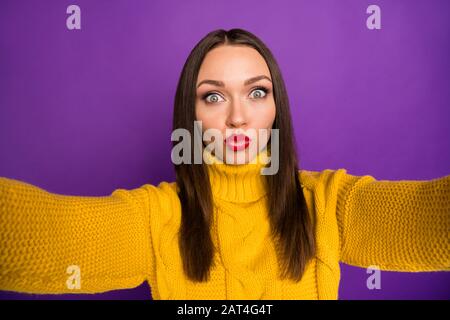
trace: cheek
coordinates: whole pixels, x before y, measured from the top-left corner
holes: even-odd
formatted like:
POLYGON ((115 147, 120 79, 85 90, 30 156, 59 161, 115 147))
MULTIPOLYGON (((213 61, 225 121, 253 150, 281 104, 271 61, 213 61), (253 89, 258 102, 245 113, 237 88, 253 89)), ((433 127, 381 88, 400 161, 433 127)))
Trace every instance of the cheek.
POLYGON ((253 119, 255 119, 258 128, 266 128, 270 129, 272 126, 275 119, 276 111, 275 107, 274 105, 267 108, 261 110, 261 109, 254 115, 253 119))
POLYGON ((274 122, 276 115, 276 107, 274 104, 273 107, 272 107, 269 119, 269 127, 271 128, 274 122))
POLYGON ((196 106, 195 111, 196 119, 197 121, 201 121, 203 126, 208 125, 208 124, 210 121, 211 117, 210 115, 205 108, 204 108, 200 106, 196 106))
POLYGON ((202 122, 202 126, 203 130, 214 128, 219 129, 223 127, 223 121, 224 123, 223 117, 220 113, 209 110, 207 108, 203 107, 196 107, 196 120, 202 122))

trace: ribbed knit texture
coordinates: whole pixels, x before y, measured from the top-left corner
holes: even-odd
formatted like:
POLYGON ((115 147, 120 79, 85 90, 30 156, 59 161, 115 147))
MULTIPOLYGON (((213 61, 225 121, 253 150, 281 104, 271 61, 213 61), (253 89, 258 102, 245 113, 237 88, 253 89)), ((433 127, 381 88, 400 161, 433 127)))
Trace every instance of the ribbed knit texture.
POLYGON ((213 163, 208 166, 214 200, 213 241, 216 249, 209 281, 204 283, 192 282, 184 276, 178 244, 178 234, 181 218, 180 202, 176 193, 176 183, 161 182, 158 186, 147 184, 132 190, 119 189, 104 197, 85 197, 53 194, 35 186, 14 179, 0 178, 0 290, 36 293, 97 293, 111 290, 135 287, 148 280, 154 299, 337 299, 340 276, 339 261, 355 266, 366 267, 377 264, 382 270, 403 271, 450 271, 449 233, 450 227, 450 176, 426 181, 410 180, 393 181, 377 180, 370 175, 356 176, 348 174, 345 169, 316 171, 299 170, 303 193, 316 222, 317 255, 309 263, 301 281, 280 280, 277 276, 278 264, 269 231, 267 187, 260 171, 267 154, 263 151, 258 156, 255 164, 235 165, 222 164, 210 154, 213 163), (81 272, 81 289, 67 289, 66 282, 69 276, 66 272, 69 265, 78 265, 81 272))

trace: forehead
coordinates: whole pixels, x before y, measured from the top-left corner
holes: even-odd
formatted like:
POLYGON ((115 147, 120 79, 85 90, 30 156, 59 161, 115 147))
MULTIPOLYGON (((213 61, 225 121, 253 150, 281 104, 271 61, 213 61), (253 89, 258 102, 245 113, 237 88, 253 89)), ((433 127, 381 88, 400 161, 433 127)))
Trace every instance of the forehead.
POLYGON ((254 76, 265 75, 270 78, 270 72, 266 62, 259 52, 255 49, 248 46, 240 45, 223 45, 213 49, 206 54, 199 71, 197 83, 206 79, 224 81, 226 84, 235 82, 238 84, 242 85, 245 80, 254 76))

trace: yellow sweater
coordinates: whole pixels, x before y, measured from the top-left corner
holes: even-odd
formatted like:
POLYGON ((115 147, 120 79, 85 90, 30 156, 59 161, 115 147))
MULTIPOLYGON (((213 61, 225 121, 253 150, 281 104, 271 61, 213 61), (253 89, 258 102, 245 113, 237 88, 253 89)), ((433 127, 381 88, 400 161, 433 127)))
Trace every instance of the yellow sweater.
POLYGON ((264 179, 260 174, 261 164, 232 165, 220 164, 216 160, 209 168, 214 201, 213 241, 216 247, 215 264, 208 283, 191 282, 184 276, 177 238, 181 214, 180 203, 176 193, 176 183, 161 182, 158 186, 147 184, 133 190, 117 189, 108 197, 85 197, 54 194, 32 185, 14 179, 0 178, 0 290, 34 293, 97 293, 112 290, 136 287, 146 280, 150 285, 154 299, 337 299, 340 276, 339 261, 359 267, 379 266, 381 270, 404 271, 450 271, 449 235, 450 225, 450 175, 427 181, 408 180, 395 181, 377 180, 370 175, 356 176, 348 174, 345 169, 316 171, 299 170, 307 205, 316 220, 317 255, 310 262, 301 281, 297 283, 276 278, 278 264, 270 236, 266 202, 267 196, 264 179), (67 267, 76 265, 80 272, 80 289, 69 289, 67 267))

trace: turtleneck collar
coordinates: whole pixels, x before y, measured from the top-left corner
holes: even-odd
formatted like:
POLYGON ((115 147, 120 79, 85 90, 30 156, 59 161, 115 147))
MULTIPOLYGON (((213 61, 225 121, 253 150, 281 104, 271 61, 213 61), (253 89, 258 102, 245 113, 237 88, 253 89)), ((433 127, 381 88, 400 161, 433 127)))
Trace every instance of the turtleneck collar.
POLYGON ((261 169, 267 166, 267 161, 270 156, 270 151, 265 148, 249 163, 237 165, 229 164, 224 163, 210 152, 206 150, 205 156, 210 160, 211 164, 206 164, 208 169, 213 196, 231 202, 249 202, 256 201, 267 193, 267 185, 265 176, 261 174, 261 169))

